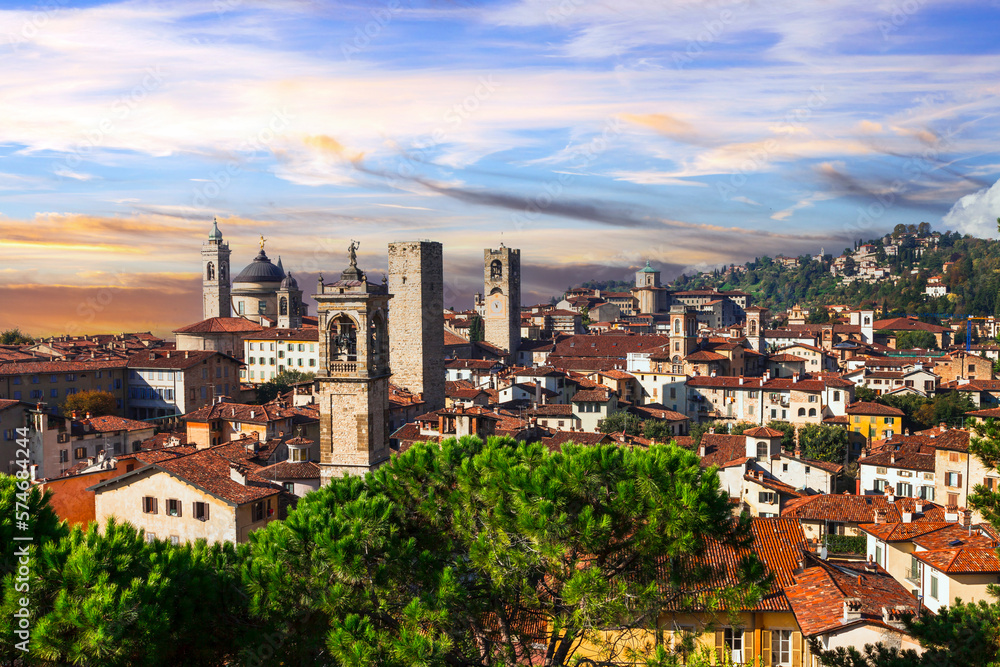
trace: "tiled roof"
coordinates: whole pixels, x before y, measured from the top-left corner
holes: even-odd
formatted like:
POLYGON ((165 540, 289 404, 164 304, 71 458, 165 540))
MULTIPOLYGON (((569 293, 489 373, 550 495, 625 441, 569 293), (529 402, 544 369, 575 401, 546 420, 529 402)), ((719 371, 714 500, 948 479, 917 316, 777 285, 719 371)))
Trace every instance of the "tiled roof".
POLYGON ((573 416, 573 406, 570 404, 544 404, 525 411, 525 415, 531 417, 544 417, 548 416, 563 417, 569 417, 573 416))
POLYGON ((917 537, 912 540, 914 544, 928 550, 936 550, 963 547, 985 548, 994 549, 1000 545, 993 534, 989 530, 986 525, 981 526, 982 530, 975 528, 971 530, 967 527, 957 523, 953 523, 948 526, 928 534, 917 537))
POLYGON ((9 362, 0 364, 0 376, 6 376, 28 374, 44 374, 79 373, 109 369, 123 369, 126 365, 125 360, 114 360, 53 361, 23 362, 9 362))
POLYGON ((244 340, 281 340, 294 341, 315 342, 319 340, 318 328, 313 327, 306 327, 293 329, 283 328, 269 328, 250 335, 244 336, 244 340))
MULTIPOLYGON (((901 512, 914 512, 916 500, 912 498, 901 497, 890 503, 885 495, 865 495, 827 494, 807 497, 789 504, 782 511, 782 517, 816 521, 823 520, 850 523, 868 523, 874 521, 876 510, 883 510, 887 512, 886 518, 888 522, 897 523, 902 520, 901 512)), ((914 516, 912 520, 918 522, 935 521, 943 521, 945 511, 938 505, 924 501, 922 513, 914 516)))
POLYGON ((444 340, 443 345, 448 346, 466 345, 471 342, 467 339, 454 333, 446 328, 444 331, 444 340))
POLYGON ((746 454, 745 438, 741 435, 717 434, 702 434, 701 444, 705 449, 705 454, 701 459, 701 465, 705 467, 716 465, 722 467, 737 459, 745 458, 746 454))
POLYGON ((241 404, 225 402, 202 407, 183 416, 183 420, 189 422, 206 422, 219 419, 236 422, 265 423, 287 418, 292 416, 287 408, 280 408, 272 404, 260 405, 241 404))
POLYGON ((914 331, 918 330, 936 333, 950 332, 951 330, 947 328, 904 317, 898 317, 896 318, 886 319, 875 321, 873 325, 874 330, 907 331, 914 331))
POLYGON ((796 355, 785 353, 779 354, 771 355, 768 360, 774 362, 805 362, 808 360, 803 357, 796 355))
POLYGON ((883 467, 888 467, 925 472, 933 472, 935 468, 935 457, 933 453, 921 453, 911 448, 902 448, 899 452, 890 450, 879 452, 857 460, 860 465, 869 465, 883 467))
POLYGON ((649 403, 649 404, 629 406, 628 410, 644 418, 650 418, 668 421, 689 421, 689 417, 681 413, 668 409, 661 404, 655 403, 649 403))
POLYGON ((576 444, 585 445, 610 444, 615 441, 609 434, 568 431, 558 431, 553 431, 551 436, 542 438, 541 442, 551 451, 559 451, 563 445, 571 442, 576 444))
POLYGON ((0 412, 19 405, 26 409, 33 407, 29 404, 15 399, 0 399, 0 412))
POLYGON ((128 368, 158 368, 187 369, 200 364, 215 355, 223 359, 236 361, 232 357, 216 351, 169 351, 165 352, 153 350, 154 351, 141 352, 134 355, 127 361, 128 368))
POLYGON ((794 572, 799 566, 807 542, 798 521, 780 518, 756 518, 751 519, 751 528, 754 538, 751 548, 735 549, 712 540, 708 541, 705 554, 699 560, 722 570, 726 573, 712 582, 710 586, 739 585, 739 563, 751 553, 756 553, 767 572, 775 577, 770 589, 757 604, 753 606, 753 611, 790 611, 790 606, 783 590, 794 583, 794 572))
POLYGON ((1000 560, 994 548, 970 547, 958 547, 960 548, 920 552, 914 552, 913 556, 939 570, 949 574, 991 574, 1000 573, 1000 560))
POLYGON ((893 407, 873 402, 862 402, 858 401, 848 406, 846 410, 847 414, 852 415, 879 416, 887 416, 900 417, 904 416, 903 411, 893 407))
POLYGON ((79 433, 99 432, 103 433, 121 431, 132 431, 150 429, 154 429, 154 425, 147 422, 139 421, 116 416, 100 416, 74 422, 73 427, 74 434, 79 433), (86 430, 88 425, 91 430, 86 430))
POLYGON ((576 392, 572 399, 572 403, 587 402, 605 402, 610 400, 611 392, 608 388, 597 388, 596 389, 584 390, 576 392))
POLYGON ((993 408, 973 411, 966 413, 968 415, 983 418, 984 419, 989 418, 1000 419, 1000 407, 996 408, 993 408))
POLYGON ((763 426, 760 426, 743 431, 743 435, 756 438, 778 438, 783 437, 784 434, 780 431, 763 426))
POLYGON ((838 562, 834 563, 823 561, 807 553, 805 571, 795 577, 795 583, 784 590, 796 620, 804 635, 809 637, 833 631, 843 626, 861 622, 883 625, 883 609, 893 610, 897 607, 905 607, 912 612, 917 609, 917 601, 902 585, 877 564, 869 568, 863 563, 838 562), (860 602, 860 619, 848 621, 844 619, 845 599, 854 599, 860 602))
POLYGON ((953 522, 938 522, 927 521, 914 523, 876 523, 860 524, 857 528, 872 535, 885 542, 908 541, 920 536, 953 525, 953 522))
POLYGON ((292 480, 319 479, 320 475, 320 468, 317 463, 309 461, 300 461, 294 462, 286 460, 272 465, 260 468, 256 471, 258 476, 265 479, 272 480, 292 480))
POLYGON ((264 327, 247 319, 235 317, 213 317, 181 328, 173 331, 173 333, 225 333, 256 332, 264 330, 264 327))
POLYGON ((960 391, 1000 391, 1000 380, 979 380, 977 379, 962 383, 955 381, 940 384, 942 389, 954 389, 960 391))
POLYGON ((805 495, 790 485, 783 482, 775 478, 762 475, 758 476, 748 473, 744 475, 744 479, 755 483, 765 488, 781 493, 787 494, 797 498, 805 495))
POLYGON ((628 353, 643 352, 648 352, 656 348, 669 344, 669 337, 660 335, 590 335, 582 334, 568 337, 558 342, 551 356, 560 357, 609 357, 624 360, 628 353))
POLYGON ((496 366, 496 362, 490 360, 468 359, 457 359, 446 362, 445 367, 448 369, 466 369, 483 370, 487 371, 496 366))
POLYGON ((684 358, 686 361, 697 362, 719 361, 728 359, 728 357, 717 353, 704 350, 699 350, 688 355, 684 358))

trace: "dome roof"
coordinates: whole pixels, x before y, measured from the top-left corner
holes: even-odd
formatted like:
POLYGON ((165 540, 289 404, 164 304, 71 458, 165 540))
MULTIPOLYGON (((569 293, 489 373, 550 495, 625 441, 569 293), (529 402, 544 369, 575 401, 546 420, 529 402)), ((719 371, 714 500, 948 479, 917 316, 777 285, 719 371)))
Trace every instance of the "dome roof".
POLYGON ((274 265, 266 255, 262 248, 251 264, 245 267, 236 277, 233 282, 235 283, 248 282, 281 282, 285 276, 283 270, 279 267, 274 265))
POLYGON ((647 273, 654 273, 658 272, 657 270, 652 268, 650 264, 649 260, 647 260, 646 265, 643 269, 640 270, 640 272, 647 273))
POLYGON ((219 229, 217 224, 217 220, 213 217, 213 227, 209 235, 209 240, 214 240, 221 241, 223 237, 219 229))
POLYGON ((282 281, 280 287, 282 289, 298 289, 298 285, 296 281, 290 272, 289 272, 282 281))

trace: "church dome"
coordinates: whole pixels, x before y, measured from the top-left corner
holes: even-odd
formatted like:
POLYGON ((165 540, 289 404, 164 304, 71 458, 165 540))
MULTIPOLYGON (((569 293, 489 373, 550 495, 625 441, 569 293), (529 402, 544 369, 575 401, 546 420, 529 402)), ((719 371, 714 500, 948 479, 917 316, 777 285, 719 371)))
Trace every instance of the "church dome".
POLYGON ((262 248, 251 264, 245 267, 234 280, 234 283, 238 283, 253 282, 257 283, 270 282, 281 282, 285 277, 283 270, 279 267, 274 265, 267 256, 262 248))
POLYGON ((650 263, 647 259, 645 267, 640 270, 640 272, 645 273, 657 273, 658 271, 650 266, 650 263))
POLYGON ((282 289, 298 289, 297 281, 294 278, 290 272, 289 272, 282 281, 280 287, 282 289))

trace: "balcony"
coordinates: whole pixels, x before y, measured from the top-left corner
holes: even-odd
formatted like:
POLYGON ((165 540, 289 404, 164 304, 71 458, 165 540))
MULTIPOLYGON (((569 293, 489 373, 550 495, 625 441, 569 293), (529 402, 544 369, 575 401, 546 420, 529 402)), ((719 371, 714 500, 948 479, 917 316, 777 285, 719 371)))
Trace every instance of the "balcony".
POLYGON ((915 569, 911 568, 907 568, 905 572, 905 580, 919 587, 921 584, 921 572, 919 568, 915 569))

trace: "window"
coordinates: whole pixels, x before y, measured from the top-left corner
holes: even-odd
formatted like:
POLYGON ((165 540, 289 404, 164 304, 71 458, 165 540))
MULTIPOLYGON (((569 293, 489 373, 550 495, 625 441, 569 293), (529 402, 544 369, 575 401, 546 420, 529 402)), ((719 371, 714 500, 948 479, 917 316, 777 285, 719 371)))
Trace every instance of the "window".
POLYGON ((13 384, 15 385, 19 385, 23 382, 20 376, 15 376, 13 379, 13 384))
POLYGON ((209 520, 209 504, 202 502, 195 502, 193 505, 193 515, 196 520, 205 521, 209 520))
POLYGON ((951 487, 960 487, 962 484, 962 474, 955 472, 947 472, 945 478, 946 486, 951 487))
POLYGON ((284 482, 283 485, 285 492, 290 493, 294 493, 294 483, 292 482, 284 482))
POLYGON ((875 562, 881 565, 883 564, 882 553, 882 548, 881 544, 876 544, 875 551, 875 562))
POLYGON ((167 499, 167 516, 180 517, 181 515, 181 502, 176 499, 167 499))
POLYGON ((766 459, 769 455, 769 446, 767 442, 757 442, 757 459, 766 459))
POLYGON ((901 497, 913 497, 913 489, 912 484, 908 483, 900 482, 897 485, 897 495, 901 497))
POLYGON ((805 416, 806 416, 806 409, 804 408, 799 408, 798 411, 798 416, 802 417, 805 416))
POLYGON ((759 492, 759 502, 765 504, 772 504, 775 502, 774 493, 772 492, 765 492, 761 491, 763 492, 759 492))
POLYGON ((947 507, 957 506, 959 497, 957 493, 948 493, 947 496, 947 507))
POLYGON ((14 391, 13 393, 13 397, 15 400, 19 400, 23 397, 20 391, 14 391))
POLYGON ((151 543, 155 541, 156 537, 155 533, 150 532, 146 532, 148 533, 145 533, 145 540, 147 543, 151 543))
POLYGON ((788 464, 786 463, 787 464, 782 464, 782 472, 788 472, 788 464))
POLYGON ((74 457, 78 460, 86 458, 87 454, 86 447, 77 447, 74 451, 74 457))
POLYGON ((833 401, 835 402, 839 402, 840 400, 840 391, 834 391, 833 394, 833 401))
POLYGON ((771 634, 771 647, 772 657, 771 664, 777 666, 785 667, 791 665, 791 630, 774 630, 771 634))
POLYGON ((960 456, 959 452, 955 451, 950 451, 949 454, 949 461, 952 462, 960 462, 960 456))
POLYGON ((63 449, 65 450, 60 450, 59 455, 59 462, 61 463, 65 463, 69 461, 68 450, 63 449))
POLYGON ((809 466, 805 466, 805 471, 804 469, 805 474, 810 474, 811 471, 811 467, 809 466))
POLYGON ((888 425, 892 425, 893 423, 893 418, 891 417, 885 417, 883 423, 888 425))
POLYGON ((50 391, 50 397, 53 398, 58 398, 58 389, 53 387, 50 391))
POLYGON ((179 536, 175 535, 171 535, 170 538, 170 543, 173 545, 179 545, 180 540, 179 536))
POLYGON ((74 374, 70 373, 66 375, 66 380, 71 382, 76 380, 76 374, 74 374))
POLYGON ((743 663, 743 629, 725 628, 722 633, 723 643, 723 649, 733 663, 743 663))
POLYGON ((924 500, 934 501, 935 495, 935 490, 933 486, 921 486, 919 489, 919 497, 924 500))
POLYGON ((150 514, 157 514, 157 498, 147 496, 143 497, 142 504, 142 509, 143 513, 150 514))
MULTIPOLYGON (((32 375, 31 378, 32 384, 37 384, 39 381, 39 379, 37 375, 32 375)), ((70 376, 67 376, 67 380, 68 378, 70 376)))
MULTIPOLYGON (((54 383, 58 381, 58 376, 56 375, 50 375, 50 383, 54 383)), ((97 376, 100 377, 100 376, 101 375, 97 376)))
POLYGON ((930 597, 938 600, 939 590, 939 585, 938 578, 933 574, 931 574, 930 579, 930 597))
POLYGON ((257 502, 252 505, 251 511, 252 517, 252 522, 260 521, 264 519, 264 502, 257 502))
POLYGON ((885 467, 876 467, 876 474, 887 474, 887 468, 885 467))

